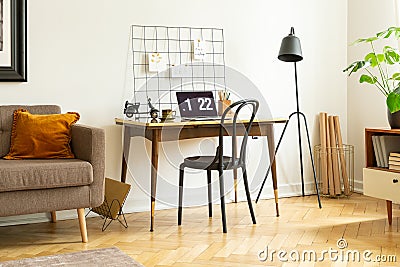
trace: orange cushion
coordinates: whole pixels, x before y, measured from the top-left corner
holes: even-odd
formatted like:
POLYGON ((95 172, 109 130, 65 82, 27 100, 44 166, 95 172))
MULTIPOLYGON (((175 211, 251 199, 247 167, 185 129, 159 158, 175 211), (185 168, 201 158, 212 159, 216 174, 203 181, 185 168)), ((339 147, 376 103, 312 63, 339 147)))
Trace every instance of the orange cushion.
POLYGON ((71 112, 64 114, 36 115, 31 114, 26 110, 20 109, 14 111, 13 120, 10 151, 3 159, 20 159, 45 158, 49 159, 62 158, 74 158, 74 154, 72 152, 70 147, 71 133, 71 127, 80 117, 79 113, 71 112))

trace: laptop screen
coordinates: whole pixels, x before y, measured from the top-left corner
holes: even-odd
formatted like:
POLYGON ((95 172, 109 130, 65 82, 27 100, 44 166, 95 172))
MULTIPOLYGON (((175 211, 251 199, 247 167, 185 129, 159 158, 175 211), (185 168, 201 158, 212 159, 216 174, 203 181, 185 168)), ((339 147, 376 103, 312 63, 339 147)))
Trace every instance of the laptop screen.
POLYGON ((190 117, 188 118, 200 117, 217 116, 217 112, 214 97, 212 91, 195 91, 191 92, 177 92, 176 94, 180 112, 181 117, 190 117))

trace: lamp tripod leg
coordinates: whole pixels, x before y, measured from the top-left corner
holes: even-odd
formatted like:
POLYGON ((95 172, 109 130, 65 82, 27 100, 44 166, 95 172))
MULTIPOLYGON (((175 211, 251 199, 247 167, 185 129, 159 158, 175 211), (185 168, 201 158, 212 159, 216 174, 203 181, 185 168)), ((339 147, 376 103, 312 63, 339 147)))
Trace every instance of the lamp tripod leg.
POLYGON ((300 165, 300 169, 302 188, 302 195, 304 198, 305 194, 304 176, 303 160, 302 147, 301 133, 300 124, 300 112, 295 112, 297 113, 297 117, 298 135, 299 153, 300 165))
MULTIPOLYGON (((271 169, 271 164, 275 161, 277 153, 286 130, 292 116, 296 114, 298 115, 298 122, 300 122, 299 117, 302 116, 304 120, 305 127, 308 145, 311 160, 315 185, 318 201, 319 208, 322 208, 319 191, 318 184, 316 177, 316 174, 314 162, 312 154, 312 151, 310 139, 308 127, 305 115, 301 112, 294 112, 289 116, 288 120, 285 125, 277 145, 275 151, 273 158, 270 161, 270 165, 265 176, 257 197, 255 202, 257 203, 259 199, 267 178, 271 169)), ((302 149, 301 144, 299 144, 300 148, 301 161, 300 162, 302 163, 302 149)), ((303 197, 304 195, 304 182, 303 184, 303 197)), ((302 177, 302 183, 303 181, 303 175, 302 177)), ((303 166, 301 163, 301 167, 304 167, 303 166)), ((303 172, 303 168, 301 169, 303 172)))
POLYGON ((314 162, 312 154, 312 150, 311 145, 308 128, 306 118, 304 114, 300 112, 304 120, 306 132, 308 144, 309 151, 312 165, 314 181, 315 183, 315 187, 317 195, 318 200, 319 208, 322 208, 320 197, 320 195, 317 181, 316 176, 316 174, 314 162))

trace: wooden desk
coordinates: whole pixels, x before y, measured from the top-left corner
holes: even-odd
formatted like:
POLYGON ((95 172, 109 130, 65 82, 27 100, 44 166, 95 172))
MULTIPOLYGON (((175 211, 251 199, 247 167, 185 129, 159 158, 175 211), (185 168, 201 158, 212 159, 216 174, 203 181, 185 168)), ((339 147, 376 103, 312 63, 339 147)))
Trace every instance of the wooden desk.
MULTIPOLYGON (((220 121, 199 121, 177 122, 154 123, 126 120, 115 118, 116 124, 124 126, 124 134, 122 160, 121 181, 126 183, 127 164, 129 155, 130 139, 135 136, 142 136, 152 142, 151 155, 151 220, 150 231, 153 231, 154 227, 155 201, 158 170, 158 166, 159 142, 172 141, 196 138, 214 137, 219 136, 220 121)), ((251 136, 267 136, 270 160, 274 157, 274 152, 275 148, 273 126, 276 123, 286 123, 287 119, 275 119, 271 120, 260 120, 254 121, 250 133, 251 136)), ((277 180, 276 171, 276 165, 275 161, 271 167, 274 193, 276 206, 276 213, 279 217, 277 180)), ((237 180, 237 172, 234 172, 235 198, 235 203, 237 200, 236 190, 237 180)))

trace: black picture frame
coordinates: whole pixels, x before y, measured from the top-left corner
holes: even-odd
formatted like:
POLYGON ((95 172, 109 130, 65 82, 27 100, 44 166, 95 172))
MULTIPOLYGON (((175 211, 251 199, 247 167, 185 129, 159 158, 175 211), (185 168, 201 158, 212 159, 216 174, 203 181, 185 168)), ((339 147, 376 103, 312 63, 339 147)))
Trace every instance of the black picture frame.
POLYGON ((10 0, 10 7, 11 15, 10 13, 11 53, 11 66, 0 66, 0 82, 13 82, 11 81, 26 82, 27 80, 27 0, 10 0))

